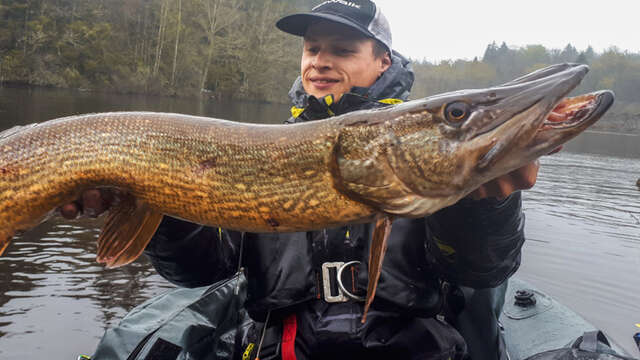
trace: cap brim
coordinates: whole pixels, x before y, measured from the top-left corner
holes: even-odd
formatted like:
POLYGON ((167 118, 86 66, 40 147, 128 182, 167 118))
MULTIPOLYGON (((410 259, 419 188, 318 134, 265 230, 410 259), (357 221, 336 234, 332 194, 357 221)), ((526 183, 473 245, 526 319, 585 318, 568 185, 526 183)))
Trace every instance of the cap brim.
POLYGON ((373 34, 366 29, 355 23, 347 19, 335 15, 319 13, 318 14, 310 13, 301 13, 299 14, 295 14, 284 17, 276 23, 277 28, 287 33, 299 36, 304 36, 306 33, 308 28, 314 21, 325 20, 342 24, 351 27, 364 35, 371 38, 376 38, 373 34))

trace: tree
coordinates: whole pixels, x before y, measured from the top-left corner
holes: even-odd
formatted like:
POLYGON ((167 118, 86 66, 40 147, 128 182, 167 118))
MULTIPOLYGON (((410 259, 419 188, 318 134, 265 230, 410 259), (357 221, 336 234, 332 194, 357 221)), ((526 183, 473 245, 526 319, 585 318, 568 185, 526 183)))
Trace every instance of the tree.
POLYGON ((158 74, 162 54, 162 50, 164 45, 166 28, 168 19, 169 4, 169 0, 163 0, 160 11, 160 15, 156 45, 155 60, 152 74, 155 76, 158 74))
POLYGON ((243 1, 239 0, 204 0, 203 4, 206 16, 205 27, 204 25, 207 42, 207 51, 206 59, 203 65, 202 74, 200 82, 200 89, 205 89, 205 85, 208 78, 209 70, 214 52, 216 43, 216 34, 236 22, 243 14, 240 10, 243 5, 243 1))
POLYGON ((570 44, 567 44, 567 45, 560 54, 560 58, 558 62, 573 62, 578 58, 579 54, 576 48, 570 44))
POLYGON ((177 16, 177 20, 175 45, 173 63, 173 68, 171 78, 171 85, 175 87, 175 78, 177 66, 178 49, 179 47, 180 33, 182 25, 182 0, 177 0, 177 5, 178 9, 177 16))
POLYGON ((495 41, 490 44, 487 47, 484 53, 482 61, 486 63, 492 64, 495 65, 497 64, 498 52, 498 48, 495 41))

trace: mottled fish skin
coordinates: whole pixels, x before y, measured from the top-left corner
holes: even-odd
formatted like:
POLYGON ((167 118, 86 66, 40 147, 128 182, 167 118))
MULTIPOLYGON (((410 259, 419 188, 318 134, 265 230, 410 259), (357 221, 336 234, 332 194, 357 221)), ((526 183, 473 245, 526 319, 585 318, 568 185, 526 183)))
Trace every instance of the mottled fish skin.
POLYGON ((606 91, 575 98, 569 106, 581 115, 563 114, 572 124, 545 123, 547 116, 582 79, 589 69, 584 65, 564 64, 550 67, 494 88, 453 92, 382 109, 354 112, 329 119, 290 125, 259 125, 177 114, 142 112, 105 113, 74 116, 0 132, 0 255, 15 232, 32 228, 59 206, 77 199, 84 190, 99 187, 115 187, 121 190, 121 201, 111 209, 98 243, 98 261, 114 266, 126 264, 138 258, 165 214, 201 224, 251 232, 282 232, 314 230, 377 220, 369 272, 374 282, 368 289, 367 308, 371 301, 382 262, 392 218, 425 216, 456 202, 482 184, 526 164, 580 133, 604 114, 613 101, 613 94, 606 91), (453 123, 446 111, 451 103, 469 110, 460 123, 453 123))
POLYGON ((339 129, 333 122, 316 122, 299 125, 276 126, 243 124, 220 120, 175 114, 153 113, 105 113, 64 118, 43 123, 13 134, 0 141, 0 223, 3 228, 27 228, 53 208, 76 198, 83 189, 102 186, 113 186, 124 189, 162 213, 199 223, 252 232, 297 231, 366 220, 375 213, 373 208, 348 198, 334 188, 330 166, 333 150, 339 129))

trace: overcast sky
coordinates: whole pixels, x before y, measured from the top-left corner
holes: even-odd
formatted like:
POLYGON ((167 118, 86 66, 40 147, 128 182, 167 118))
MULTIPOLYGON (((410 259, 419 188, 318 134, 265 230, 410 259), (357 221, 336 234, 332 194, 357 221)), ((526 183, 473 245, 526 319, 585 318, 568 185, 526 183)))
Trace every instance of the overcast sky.
POLYGON ((640 51, 640 0, 612 0, 592 2, 583 0, 541 0, 533 1, 511 0, 460 1, 404 0, 375 0, 387 17, 392 27, 394 48, 400 52, 414 59, 425 59, 432 62, 447 59, 482 57, 487 45, 494 41, 499 45, 504 41, 510 46, 522 46, 530 44, 539 44, 549 48, 564 48, 569 42, 580 51, 590 45, 598 52, 613 46, 636 53, 640 51))

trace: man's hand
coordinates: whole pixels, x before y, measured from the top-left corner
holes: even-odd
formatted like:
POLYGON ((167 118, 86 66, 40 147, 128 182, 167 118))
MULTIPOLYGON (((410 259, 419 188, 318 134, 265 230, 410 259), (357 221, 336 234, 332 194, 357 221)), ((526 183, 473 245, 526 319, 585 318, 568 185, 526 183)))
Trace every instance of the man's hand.
POLYGON ((470 194, 467 196, 475 200, 492 197, 500 199, 504 199, 505 198, 515 191, 530 189, 535 185, 540 165, 538 160, 535 161, 526 165, 505 175, 499 177, 482 185, 470 194))
POLYGON ((88 217, 96 217, 108 210, 113 203, 116 195, 112 191, 103 189, 91 189, 83 192, 80 198, 73 202, 64 205, 60 208, 60 212, 63 217, 69 219, 75 219, 81 214, 88 217))

